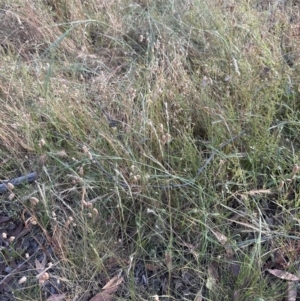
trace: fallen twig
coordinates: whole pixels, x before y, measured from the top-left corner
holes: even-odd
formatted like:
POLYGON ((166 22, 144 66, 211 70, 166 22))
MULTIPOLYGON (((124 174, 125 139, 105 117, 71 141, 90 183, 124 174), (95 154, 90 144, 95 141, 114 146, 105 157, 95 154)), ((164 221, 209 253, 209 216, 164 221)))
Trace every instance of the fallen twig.
POLYGON ((15 186, 18 186, 25 183, 29 183, 34 182, 37 178, 37 174, 38 173, 34 172, 27 175, 15 178, 11 180, 7 181, 2 181, 1 180, 2 184, 0 184, 0 193, 1 193, 5 192, 9 190, 8 185, 9 183, 15 186))

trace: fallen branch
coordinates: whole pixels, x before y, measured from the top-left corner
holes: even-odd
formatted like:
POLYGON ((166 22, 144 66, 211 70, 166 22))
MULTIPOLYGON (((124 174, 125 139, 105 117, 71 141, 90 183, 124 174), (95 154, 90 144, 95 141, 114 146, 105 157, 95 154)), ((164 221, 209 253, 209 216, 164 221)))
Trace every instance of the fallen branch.
POLYGON ((1 193, 5 192, 9 190, 8 185, 9 183, 15 186, 18 186, 25 183, 29 183, 34 182, 37 178, 37 174, 38 173, 34 172, 27 175, 15 178, 11 180, 7 181, 0 181, 3 184, 0 184, 0 193, 1 193))

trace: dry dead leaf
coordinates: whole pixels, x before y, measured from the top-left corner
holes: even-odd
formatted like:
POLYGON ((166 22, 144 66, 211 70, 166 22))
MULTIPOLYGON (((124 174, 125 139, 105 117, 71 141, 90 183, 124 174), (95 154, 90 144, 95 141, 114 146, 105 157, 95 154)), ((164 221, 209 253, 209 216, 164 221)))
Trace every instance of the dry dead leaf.
POLYGON ((228 260, 233 258, 234 256, 234 250, 229 246, 231 245, 226 245, 225 248, 226 253, 226 257, 228 260))
POLYGON ((241 267, 240 263, 233 257, 231 257, 230 260, 227 265, 228 266, 228 270, 236 277, 238 277, 239 273, 240 273, 241 267))
POLYGON ((158 266, 154 264, 149 264, 151 263, 147 264, 146 263, 145 267, 148 271, 157 272, 155 271, 159 270, 159 266, 158 266))
POLYGON ((10 217, 4 216, 0 216, 0 224, 6 222, 10 220, 10 217))
POLYGON ((287 301, 296 301, 297 295, 297 283, 293 282, 288 282, 287 297, 287 301))
POLYGON ((212 232, 221 244, 222 245, 224 246, 227 242, 228 240, 226 236, 219 232, 214 230, 211 230, 212 232))
POLYGON ((48 273, 46 272, 45 271, 46 260, 46 256, 45 253, 42 262, 39 262, 37 259, 35 260, 36 270, 38 274, 36 277, 38 278, 40 286, 42 286, 49 278, 50 277, 48 273))
POLYGON ((68 156, 65 150, 63 149, 61 150, 56 152, 56 155, 59 157, 63 157, 61 158, 67 157, 68 157, 68 156))
POLYGON ((232 249, 228 243, 228 238, 220 232, 215 230, 213 230, 211 229, 212 232, 220 243, 221 243, 221 245, 225 247, 226 253, 226 255, 228 259, 232 257, 234 253, 232 249))
POLYGON ((284 280, 295 281, 299 281, 300 279, 296 276, 288 272, 276 269, 267 269, 268 272, 277 277, 284 280))
POLYGON ((18 224, 14 231, 9 235, 14 236, 15 236, 15 237, 19 235, 20 232, 21 234, 21 230, 22 231, 24 227, 23 223, 19 223, 21 224, 18 224))
POLYGON ((107 294, 104 292, 100 292, 91 299, 88 301, 111 301, 113 298, 113 296, 109 294, 107 294))
POLYGON ((283 251, 279 249, 280 250, 275 251, 274 256, 274 262, 271 262, 273 268, 282 269, 286 269, 288 267, 289 263, 284 256, 284 255, 283 251), (276 266, 275 268, 274 264, 275 262, 276 266))
POLYGON ((271 189, 261 189, 259 190, 253 190, 246 192, 245 193, 249 195, 265 194, 270 194, 272 193, 271 189))
POLYGON ((214 264, 210 264, 207 269, 208 276, 207 278, 206 287, 210 290, 214 290, 216 286, 219 277, 218 273, 217 268, 214 264))
POLYGON ((35 260, 36 270, 38 273, 39 274, 43 272, 45 268, 46 262, 46 256, 45 253, 42 261, 43 262, 39 262, 37 259, 35 260))
POLYGON ((48 301, 61 301, 65 300, 65 294, 54 294, 50 296, 47 300, 48 301))
POLYGON ((119 286, 123 281, 124 280, 123 277, 116 276, 109 280, 108 282, 102 289, 103 291, 99 293, 90 299, 89 301, 111 301, 113 298, 112 294, 118 290, 119 286))
POLYGON ((172 269, 172 255, 171 251, 167 251, 165 254, 165 259, 166 265, 169 271, 170 270, 172 269))
POLYGON ((106 291, 110 290, 112 288, 118 287, 123 281, 123 277, 116 276, 114 277, 110 280, 109 281, 102 289, 106 291))
POLYGON ((198 253, 194 250, 197 248, 193 245, 185 242, 179 242, 179 245, 183 246, 188 248, 195 258, 197 260, 199 257, 199 253, 198 253))
POLYGON ((236 301, 240 300, 240 290, 238 290, 234 292, 234 301, 236 301))

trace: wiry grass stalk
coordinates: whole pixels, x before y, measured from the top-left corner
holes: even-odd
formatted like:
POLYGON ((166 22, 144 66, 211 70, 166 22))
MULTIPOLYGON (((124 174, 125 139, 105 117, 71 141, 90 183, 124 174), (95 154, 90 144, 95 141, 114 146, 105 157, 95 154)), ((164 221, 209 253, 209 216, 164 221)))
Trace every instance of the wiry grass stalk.
POLYGON ((282 300, 293 295, 292 278, 297 284, 299 257, 299 139, 299 8, 290 2, 250 1, 147 1, 52 1, 20 1, 2 8, 1 18, 0 137, 0 180, 7 180, 36 172, 37 183, 22 183, 0 195, 0 271, 0 300, 6 290, 14 300, 50 300, 55 294, 66 300, 91 300, 99 292, 102 299, 139 300, 282 300), (41 269, 43 258, 52 264, 41 269), (25 269, 15 270, 20 261, 25 269), (44 284, 40 276, 47 276, 44 284))

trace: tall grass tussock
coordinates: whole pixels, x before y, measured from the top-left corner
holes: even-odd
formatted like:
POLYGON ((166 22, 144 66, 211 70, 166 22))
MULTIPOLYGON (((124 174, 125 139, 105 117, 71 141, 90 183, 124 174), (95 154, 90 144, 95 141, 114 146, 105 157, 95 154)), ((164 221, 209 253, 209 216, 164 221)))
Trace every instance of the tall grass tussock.
POLYGON ((213 0, 116 0, 64 1, 60 0, 12 1, 1 0, 0 5, 0 107, 0 300, 31 300, 102 301, 121 300, 266 301, 299 300, 300 254, 299 236, 300 112, 300 1, 252 0, 229 1, 213 0))

